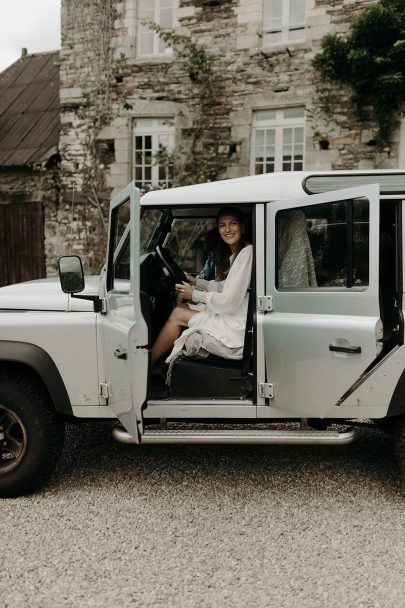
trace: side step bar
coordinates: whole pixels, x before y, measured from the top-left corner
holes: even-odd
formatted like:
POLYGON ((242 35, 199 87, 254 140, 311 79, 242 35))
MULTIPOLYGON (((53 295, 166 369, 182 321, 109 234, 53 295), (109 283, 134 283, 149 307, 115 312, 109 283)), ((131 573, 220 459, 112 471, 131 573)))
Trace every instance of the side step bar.
MULTIPOLYGON (((189 444, 221 444, 266 445, 347 445, 355 439, 355 432, 352 428, 344 432, 330 431, 302 430, 293 431, 289 430, 213 430, 205 431, 197 430, 147 431, 140 437, 140 444, 160 444, 165 445, 172 444, 176 445, 189 444)), ((115 440, 126 444, 136 444, 133 437, 121 427, 115 427, 112 432, 115 440)))

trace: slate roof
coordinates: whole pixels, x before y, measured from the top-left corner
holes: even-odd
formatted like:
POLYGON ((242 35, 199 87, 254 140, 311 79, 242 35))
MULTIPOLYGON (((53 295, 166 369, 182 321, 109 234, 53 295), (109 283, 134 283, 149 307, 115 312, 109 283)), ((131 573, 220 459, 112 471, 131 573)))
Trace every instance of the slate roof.
POLYGON ((49 52, 23 56, 0 74, 0 166, 18 166, 44 162, 57 152, 59 139, 59 68, 58 64, 59 52, 49 52))

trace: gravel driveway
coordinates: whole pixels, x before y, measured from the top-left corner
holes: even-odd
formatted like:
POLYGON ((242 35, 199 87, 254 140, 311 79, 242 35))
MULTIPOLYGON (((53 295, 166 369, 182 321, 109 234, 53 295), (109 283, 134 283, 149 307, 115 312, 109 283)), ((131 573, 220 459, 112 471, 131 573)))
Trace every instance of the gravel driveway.
POLYGON ((66 449, 56 476, 44 491, 30 497, 1 500, 1 530, 0 595, 2 608, 113 607, 216 607, 235 608, 284 607, 315 608, 354 607, 402 608, 405 604, 405 501, 400 495, 388 438, 380 432, 362 431, 358 442, 346 447, 233 447, 122 446, 112 440, 109 425, 87 424, 69 427, 66 449))

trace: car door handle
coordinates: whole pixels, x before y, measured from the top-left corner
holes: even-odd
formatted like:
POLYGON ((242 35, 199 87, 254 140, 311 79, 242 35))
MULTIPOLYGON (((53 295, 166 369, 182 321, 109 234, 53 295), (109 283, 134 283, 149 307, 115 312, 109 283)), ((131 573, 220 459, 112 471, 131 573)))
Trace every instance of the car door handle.
POLYGON ((116 349, 115 351, 114 349, 114 357, 116 357, 118 359, 127 359, 127 352, 125 351, 121 351, 120 349, 116 349))
POLYGON ((329 346, 329 350, 335 352, 341 352, 345 353, 356 354, 361 353, 361 347, 359 346, 341 346, 330 344, 329 346))

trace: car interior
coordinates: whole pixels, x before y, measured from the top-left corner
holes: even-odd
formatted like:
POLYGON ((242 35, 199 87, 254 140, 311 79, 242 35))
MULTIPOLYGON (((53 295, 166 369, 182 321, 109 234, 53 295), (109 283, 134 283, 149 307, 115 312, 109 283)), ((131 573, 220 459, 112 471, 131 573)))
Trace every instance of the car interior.
MULTIPOLYGON (((185 272, 196 275, 200 272, 208 255, 204 239, 206 233, 214 227, 219 204, 187 207, 161 208, 146 207, 142 211, 141 221, 140 294, 142 312, 148 327, 148 347, 152 345, 156 337, 179 300, 175 284, 186 280, 185 272)), ((317 289, 366 288, 368 284, 369 252, 369 219, 368 202, 363 199, 303 207, 298 211, 305 219, 305 236, 309 244, 309 255, 317 289)), ((150 371, 148 396, 152 399, 188 400, 211 399, 255 399, 255 306, 256 296, 253 270, 249 300, 242 360, 225 359, 212 355, 205 358, 182 356, 176 360, 171 371, 169 386, 165 382, 165 365, 160 365, 160 372, 150 371)), ((382 357, 403 340, 403 326, 401 308, 401 284, 399 256, 400 208, 397 201, 384 200, 380 211, 380 308, 384 329, 382 357)), ((115 262, 115 277, 129 279, 129 248, 123 247, 122 252, 115 262)), ((291 215, 291 210, 285 210, 278 218, 278 269, 282 266, 280 243, 287 224, 283 220, 282 214, 291 215)), ((254 205, 244 205, 243 209, 251 229, 254 230, 254 205)), ((291 246, 300 252, 297 234, 292 230, 291 246)), ((307 282, 296 288, 314 286, 307 282)), ((289 255, 283 252, 284 260, 289 255)))
MULTIPOLYGON (((150 347, 175 306, 181 301, 175 289, 175 284, 187 280, 184 272, 196 275, 201 271, 209 254, 206 248, 204 238, 207 232, 216 226, 216 216, 219 206, 162 209, 148 208, 144 209, 141 219, 141 231, 140 292, 142 312, 148 327, 150 347)), ((179 357, 173 365, 170 376, 170 386, 165 385, 166 365, 160 364, 158 374, 155 369, 150 372, 148 398, 171 399, 252 399, 253 394, 254 310, 255 293, 253 279, 249 292, 249 302, 242 360, 225 359, 211 354, 207 357, 179 357)), ((250 229, 253 225, 253 209, 249 206, 244 205, 243 211, 250 229)), ((117 260, 116 265, 122 264, 122 276, 128 273, 123 264, 123 260, 117 260)))

